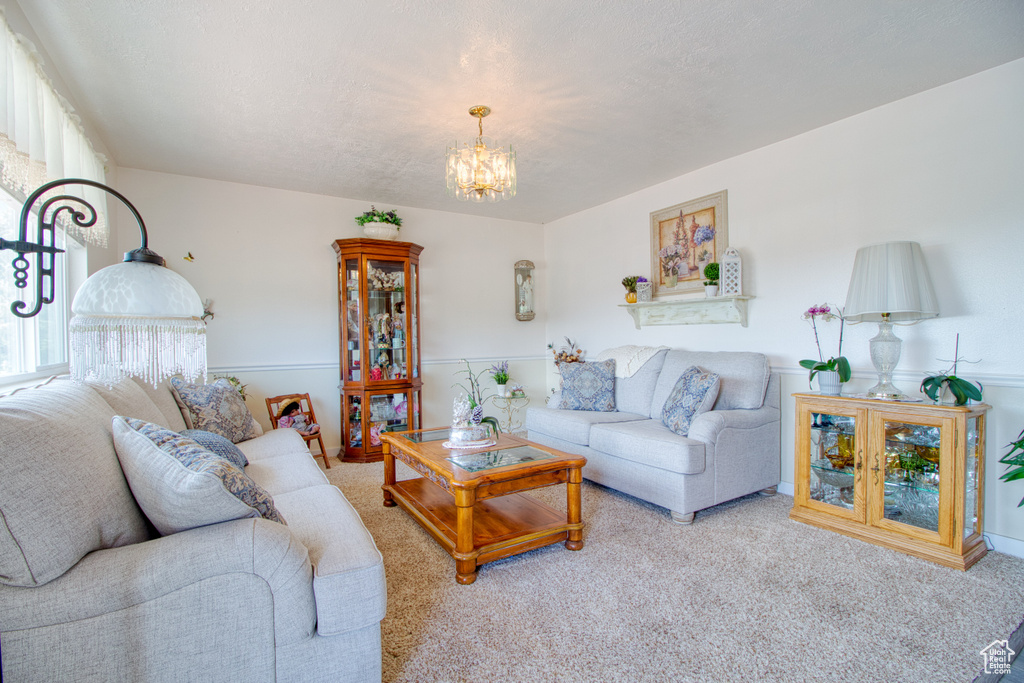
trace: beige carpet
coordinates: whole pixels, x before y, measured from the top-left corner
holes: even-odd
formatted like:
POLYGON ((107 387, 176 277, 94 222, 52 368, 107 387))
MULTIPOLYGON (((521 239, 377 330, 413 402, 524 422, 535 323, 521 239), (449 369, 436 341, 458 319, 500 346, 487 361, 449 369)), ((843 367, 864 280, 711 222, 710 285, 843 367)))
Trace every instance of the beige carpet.
MULTIPOLYGON (((382 464, 339 464, 336 459, 327 474, 357 508, 384 557, 388 587, 388 611, 382 625, 384 681, 845 681, 972 681, 984 666, 979 651, 994 640, 1007 638, 1024 617, 1024 560, 991 552, 966 574, 789 520, 790 496, 752 496, 699 513, 692 527, 674 525, 665 510, 593 484, 584 484, 585 548, 573 553, 559 544, 483 566, 474 585, 462 586, 454 582, 454 561, 400 509, 381 505, 382 464)), ((564 510, 564 486, 537 492, 544 501, 564 510)))

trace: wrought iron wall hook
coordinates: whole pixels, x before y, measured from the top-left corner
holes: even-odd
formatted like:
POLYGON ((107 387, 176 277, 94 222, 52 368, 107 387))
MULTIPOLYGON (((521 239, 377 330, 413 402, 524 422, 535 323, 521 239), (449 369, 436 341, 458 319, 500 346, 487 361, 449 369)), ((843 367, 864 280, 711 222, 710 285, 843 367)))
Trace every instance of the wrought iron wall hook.
POLYGON ((23 311, 29 306, 25 301, 16 301, 11 304, 11 310, 14 315, 24 318, 32 317, 39 313, 43 304, 53 303, 54 297, 54 256, 65 251, 55 247, 55 225, 61 212, 67 211, 72 221, 79 227, 90 227, 97 221, 97 213, 94 207, 83 198, 65 194, 46 199, 37 210, 37 228, 34 242, 28 239, 29 221, 35 204, 44 195, 53 188, 65 185, 83 185, 97 188, 119 199, 131 212, 138 222, 141 235, 141 247, 125 253, 123 261, 128 262, 144 262, 164 266, 165 260, 148 248, 148 234, 142 217, 129 200, 113 188, 93 180, 77 178, 67 178, 46 183, 35 190, 24 203, 19 222, 19 239, 13 241, 0 238, 0 250, 12 250, 19 253, 12 261, 16 288, 23 289, 28 287, 28 272, 32 265, 27 255, 35 255, 36 270, 34 306, 27 312, 23 311), (75 206, 67 203, 52 210, 53 205, 62 202, 74 202, 75 206), (85 207, 88 213, 79 210, 77 206, 85 207))

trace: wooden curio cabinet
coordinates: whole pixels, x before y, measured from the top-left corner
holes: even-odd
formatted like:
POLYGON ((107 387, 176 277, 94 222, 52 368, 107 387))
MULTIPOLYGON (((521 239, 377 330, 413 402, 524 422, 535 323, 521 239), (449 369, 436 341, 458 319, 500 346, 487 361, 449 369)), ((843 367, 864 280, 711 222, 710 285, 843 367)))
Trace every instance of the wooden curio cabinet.
POLYGON ((334 241, 338 262, 341 394, 342 460, 348 462, 370 462, 384 459, 380 433, 420 429, 421 392, 418 279, 420 246, 413 243, 358 238, 334 241))
POLYGON ((986 554, 986 546, 982 536, 985 429, 986 404, 948 406, 796 393, 796 448, 792 518, 964 571, 986 554))

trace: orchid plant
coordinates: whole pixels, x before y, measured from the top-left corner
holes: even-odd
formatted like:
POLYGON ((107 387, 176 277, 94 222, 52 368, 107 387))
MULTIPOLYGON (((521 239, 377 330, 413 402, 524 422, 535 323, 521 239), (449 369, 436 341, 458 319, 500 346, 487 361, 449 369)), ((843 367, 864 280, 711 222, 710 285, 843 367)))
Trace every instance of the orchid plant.
POLYGON ((809 386, 818 372, 832 371, 837 372, 841 383, 849 381, 852 375, 851 369, 848 361, 842 354, 842 345, 844 326, 845 322, 842 309, 836 308, 839 313, 833 313, 830 306, 827 303, 811 307, 803 313, 802 319, 809 321, 812 326, 819 358, 818 360, 809 359, 799 361, 800 366, 809 370, 809 386), (816 323, 820 320, 825 323, 838 318, 840 322, 840 329, 838 351, 837 356, 831 357, 826 361, 823 355, 816 323))

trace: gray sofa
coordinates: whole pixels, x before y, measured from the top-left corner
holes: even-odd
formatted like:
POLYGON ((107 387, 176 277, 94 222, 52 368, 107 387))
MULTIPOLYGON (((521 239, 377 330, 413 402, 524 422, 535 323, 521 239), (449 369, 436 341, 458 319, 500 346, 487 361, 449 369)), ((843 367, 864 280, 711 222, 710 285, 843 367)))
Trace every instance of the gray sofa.
POLYGON ((387 604, 382 557, 353 507, 322 473, 295 430, 275 430, 238 445, 249 461, 245 472, 272 495, 288 526, 260 518, 241 518, 160 537, 135 502, 114 449, 111 423, 115 414, 134 417, 178 431, 185 429, 183 418, 166 383, 157 389, 129 380, 110 389, 74 384, 62 378, 0 398, 0 661, 5 681, 379 681, 381 677, 380 623, 387 604))
POLYGON ((742 352, 696 352, 675 349, 659 351, 631 377, 615 377, 615 412, 568 411, 556 408, 561 397, 556 393, 545 407, 530 407, 525 422, 530 440, 571 453, 587 456, 588 463, 582 474, 587 479, 669 509, 674 521, 684 524, 692 522, 696 511, 755 492, 774 493, 781 477, 780 414, 780 383, 763 354, 742 352), (714 408, 693 418, 687 437, 673 433, 661 421, 663 407, 681 373, 693 366, 719 374, 722 383, 714 408))

